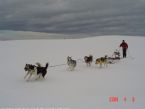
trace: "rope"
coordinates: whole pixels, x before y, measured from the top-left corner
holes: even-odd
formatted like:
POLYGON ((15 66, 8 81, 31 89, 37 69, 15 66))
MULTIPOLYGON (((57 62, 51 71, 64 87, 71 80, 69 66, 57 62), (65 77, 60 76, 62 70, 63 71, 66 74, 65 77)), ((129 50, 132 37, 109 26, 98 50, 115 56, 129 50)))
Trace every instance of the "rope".
MULTIPOLYGON (((68 64, 59 64, 50 66, 48 67, 55 67, 64 66, 68 64)), ((83 63, 86 62, 81 59, 77 59, 76 61, 79 61, 83 63)))
POLYGON ((68 64, 57 64, 59 65, 54 65, 48 67, 55 67, 67 65, 68 64))
POLYGON ((75 61, 79 62, 79 61, 83 63, 86 62, 82 59, 78 59, 75 61))

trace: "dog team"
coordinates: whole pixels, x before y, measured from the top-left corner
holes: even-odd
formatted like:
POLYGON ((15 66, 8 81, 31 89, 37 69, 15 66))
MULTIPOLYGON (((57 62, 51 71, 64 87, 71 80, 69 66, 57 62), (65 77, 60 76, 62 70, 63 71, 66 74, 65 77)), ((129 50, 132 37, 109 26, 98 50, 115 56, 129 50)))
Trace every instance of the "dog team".
MULTIPOLYGON (((24 78, 25 79, 30 80, 32 76, 35 76, 36 81, 37 79, 41 79, 45 78, 45 76, 47 73, 47 69, 49 65, 49 63, 45 63, 47 64, 43 67, 40 63, 37 62, 36 65, 28 64, 25 65, 24 70, 27 72, 24 78)), ((109 57, 106 55, 103 57, 98 58, 95 60, 95 64, 99 67, 101 68, 106 67, 109 65, 107 64, 112 64, 113 62, 113 60, 119 60, 120 58, 120 53, 119 51, 115 51, 114 53, 114 57, 109 57)), ((77 65, 77 60, 73 60, 70 56, 67 57, 67 61, 68 69, 71 71, 73 71, 77 65)), ((93 61, 93 56, 91 55, 87 56, 84 56, 84 61, 88 67, 91 66, 91 65, 93 61)))

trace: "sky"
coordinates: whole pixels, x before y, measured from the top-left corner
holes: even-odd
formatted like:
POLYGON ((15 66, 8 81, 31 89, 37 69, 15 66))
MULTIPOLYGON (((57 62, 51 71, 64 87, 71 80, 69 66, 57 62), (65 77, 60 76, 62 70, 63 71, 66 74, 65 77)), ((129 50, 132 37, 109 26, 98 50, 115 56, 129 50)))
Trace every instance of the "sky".
POLYGON ((144 36, 145 34, 145 0, 0 0, 0 33, 3 33, 3 31, 22 31, 39 32, 59 34, 68 34, 66 35, 78 34, 91 36, 92 35, 131 35, 144 36))

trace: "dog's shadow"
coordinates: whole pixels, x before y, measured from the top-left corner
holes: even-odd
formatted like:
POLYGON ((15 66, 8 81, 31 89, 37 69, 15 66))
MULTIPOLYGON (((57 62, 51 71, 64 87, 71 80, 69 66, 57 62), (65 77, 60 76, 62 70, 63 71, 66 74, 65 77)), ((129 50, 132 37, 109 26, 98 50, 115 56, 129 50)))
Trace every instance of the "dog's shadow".
POLYGON ((37 82, 38 80, 38 82, 46 80, 46 79, 42 77, 40 78, 32 77, 34 78, 24 80, 27 82, 37 82))

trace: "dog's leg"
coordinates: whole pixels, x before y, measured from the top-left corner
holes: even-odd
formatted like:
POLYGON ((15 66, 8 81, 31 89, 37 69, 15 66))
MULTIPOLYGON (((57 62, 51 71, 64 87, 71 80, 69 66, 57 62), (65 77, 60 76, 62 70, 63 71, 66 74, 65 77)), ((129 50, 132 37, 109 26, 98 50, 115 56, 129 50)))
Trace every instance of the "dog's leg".
POLYGON ((28 81, 29 81, 32 75, 32 74, 31 72, 27 80, 28 81))
POLYGON ((73 71, 73 66, 71 64, 70 70, 73 71))
POLYGON ((108 63, 106 63, 106 67, 108 67, 108 63))
POLYGON ((71 71, 75 70, 74 69, 74 66, 71 66, 71 71))
POLYGON ((29 70, 24 77, 24 80, 29 74, 29 70))
POLYGON ((98 67, 98 63, 96 62, 95 61, 96 67, 98 67))
POLYGON ((86 64, 88 68, 88 63, 86 63, 86 64))
POLYGON ((71 67, 69 65, 68 70, 71 70, 71 67))
POLYGON ((71 72, 73 69, 72 65, 70 68, 71 72))
POLYGON ((100 62, 100 68, 102 68, 102 62, 100 62))
POLYGON ((89 66, 90 68, 91 64, 89 61, 89 66))
POLYGON ((40 74, 42 73, 38 74, 35 80, 41 79, 42 78, 42 74, 40 74))
POLYGON ((74 67, 72 67, 72 71, 74 71, 74 67))
POLYGON ((89 67, 89 63, 87 63, 87 67, 89 67))

